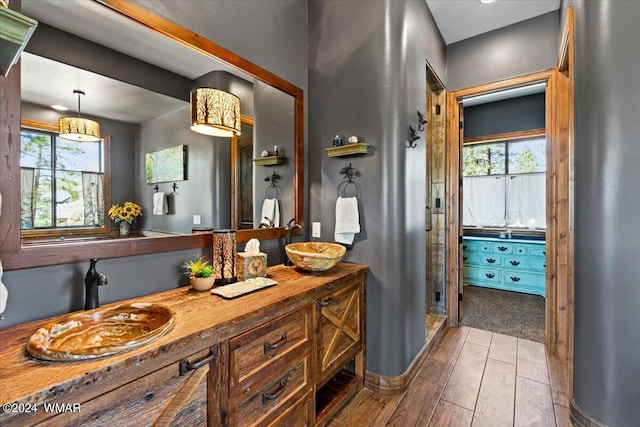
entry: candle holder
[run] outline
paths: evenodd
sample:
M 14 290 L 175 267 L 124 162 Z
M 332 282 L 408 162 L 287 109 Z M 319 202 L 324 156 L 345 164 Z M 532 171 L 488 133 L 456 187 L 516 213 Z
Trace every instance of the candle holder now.
M 215 285 L 224 285 L 236 282 L 235 271 L 236 247 L 236 230 L 227 229 L 225 230 L 213 230 L 213 263 L 215 270 Z

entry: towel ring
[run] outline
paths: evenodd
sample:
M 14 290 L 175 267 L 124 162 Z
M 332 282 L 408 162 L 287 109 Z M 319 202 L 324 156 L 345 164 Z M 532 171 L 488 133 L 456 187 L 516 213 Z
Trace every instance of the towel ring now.
M 359 198 L 361 194 L 361 189 L 358 183 L 354 181 L 347 180 L 342 182 L 338 185 L 337 192 L 338 197 L 354 197 Z M 354 193 L 350 195 L 349 193 Z
M 282 192 L 280 187 L 276 185 L 271 185 L 266 189 L 265 194 L 265 198 L 269 198 L 273 199 L 273 198 L 277 199 L 281 198 L 281 196 Z

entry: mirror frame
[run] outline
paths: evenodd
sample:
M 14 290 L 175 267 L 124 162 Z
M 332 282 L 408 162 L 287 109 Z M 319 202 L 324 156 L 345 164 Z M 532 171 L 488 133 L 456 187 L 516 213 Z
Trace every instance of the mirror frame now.
M 22 246 L 20 227 L 20 105 L 21 97 L 19 61 L 6 77 L 0 77 L 0 96 L 3 106 L 0 116 L 0 196 L 4 201 L 0 200 L 0 256 L 4 270 L 11 270 L 83 262 L 90 258 L 118 258 L 163 252 L 212 247 L 212 234 L 196 234 L 161 237 L 149 237 L 78 242 L 69 242 L 46 245 Z M 303 90 L 276 75 L 168 19 L 135 5 L 118 0 L 94 0 L 99 4 L 133 21 L 203 54 L 224 62 L 294 97 L 295 101 L 294 156 L 295 160 L 294 193 L 294 209 L 295 221 L 302 226 L 304 218 L 303 210 L 304 164 Z M 244 230 L 237 230 L 237 242 L 241 243 L 253 238 L 264 240 L 280 238 L 285 234 L 284 227 Z M 10 2 L 10 8 L 20 10 L 21 4 L 20 0 Z

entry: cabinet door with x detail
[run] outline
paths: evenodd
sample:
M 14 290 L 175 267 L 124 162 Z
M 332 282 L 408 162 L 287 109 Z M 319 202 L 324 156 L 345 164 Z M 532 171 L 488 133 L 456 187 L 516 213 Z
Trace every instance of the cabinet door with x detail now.
M 316 356 L 317 378 L 322 382 L 341 368 L 352 358 L 361 351 L 363 346 L 362 289 L 358 281 L 332 293 L 316 302 L 317 331 L 318 335 Z

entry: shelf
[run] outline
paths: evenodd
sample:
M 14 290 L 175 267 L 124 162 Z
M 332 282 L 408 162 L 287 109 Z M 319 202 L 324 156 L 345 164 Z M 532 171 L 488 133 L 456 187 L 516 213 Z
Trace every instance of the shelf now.
M 281 164 L 283 161 L 284 157 L 276 156 L 267 156 L 265 157 L 257 158 L 253 159 L 255 165 L 264 166 Z
M 5 7 L 0 7 L 0 75 L 6 76 L 12 65 L 16 63 L 21 53 L 35 30 L 37 25 L 37 21 Z
M 356 155 L 363 154 L 367 154 L 368 150 L 369 144 L 363 143 L 353 143 L 341 146 L 328 148 L 325 149 L 329 157 L 336 157 Z
M 343 405 L 347 401 L 358 391 L 358 384 L 362 379 L 346 369 L 342 369 L 316 392 L 316 423 L 321 424 L 338 411 Z

